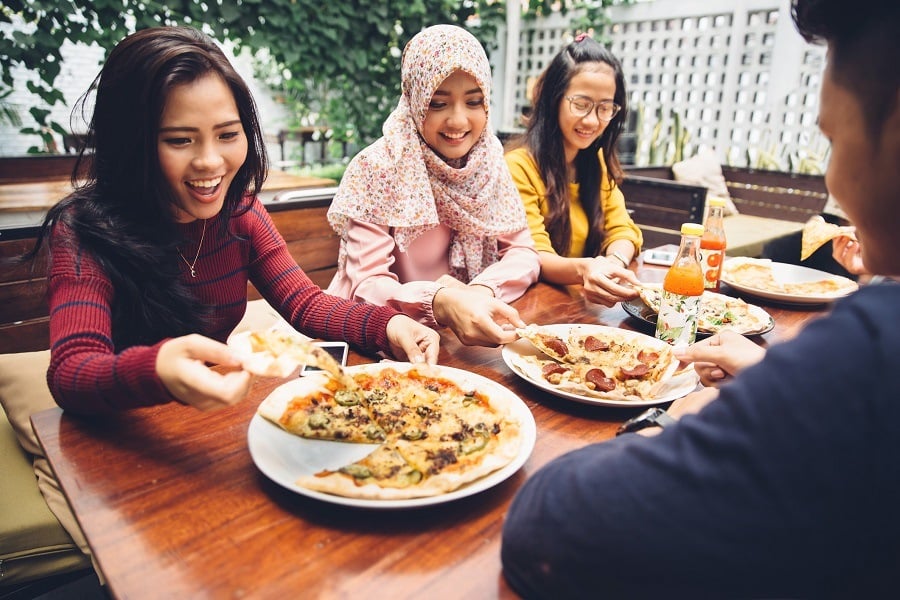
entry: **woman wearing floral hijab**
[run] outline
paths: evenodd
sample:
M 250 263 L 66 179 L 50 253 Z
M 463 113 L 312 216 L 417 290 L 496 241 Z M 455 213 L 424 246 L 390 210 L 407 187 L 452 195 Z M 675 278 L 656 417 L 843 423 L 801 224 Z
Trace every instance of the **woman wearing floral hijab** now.
M 514 327 L 524 326 L 516 310 L 506 304 L 522 295 L 539 276 L 540 264 L 528 228 L 522 203 L 504 162 L 502 146 L 489 127 L 490 65 L 480 44 L 470 33 L 456 26 L 440 25 L 425 29 L 410 40 L 403 53 L 401 72 L 402 94 L 398 105 L 383 126 L 384 136 L 358 154 L 349 165 L 327 216 L 341 239 L 338 271 L 328 290 L 333 294 L 393 307 L 432 327 L 449 326 L 464 344 L 495 345 L 515 341 Z

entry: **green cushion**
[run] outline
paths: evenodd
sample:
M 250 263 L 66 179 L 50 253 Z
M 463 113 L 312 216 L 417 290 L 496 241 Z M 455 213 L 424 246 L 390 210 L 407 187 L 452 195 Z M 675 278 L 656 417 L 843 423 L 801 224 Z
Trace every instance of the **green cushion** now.
M 31 457 L 21 447 L 4 411 L 0 410 L 0 471 L 3 481 L 0 487 L 0 590 L 50 576 L 92 568 L 89 557 L 82 553 L 48 507 L 38 487 Z

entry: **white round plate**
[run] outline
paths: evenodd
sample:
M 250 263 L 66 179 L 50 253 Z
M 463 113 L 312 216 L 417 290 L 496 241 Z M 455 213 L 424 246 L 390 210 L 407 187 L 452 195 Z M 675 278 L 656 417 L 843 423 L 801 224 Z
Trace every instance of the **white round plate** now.
M 263 474 L 285 488 L 298 494 L 333 504 L 372 509 L 395 509 L 412 508 L 449 502 L 487 490 L 501 483 L 518 471 L 531 455 L 536 439 L 536 427 L 532 413 L 521 399 L 508 389 L 480 375 L 445 366 L 436 366 L 438 375 L 479 390 L 493 397 L 504 397 L 511 407 L 513 417 L 518 419 L 522 436 L 519 454 L 506 466 L 460 488 L 442 495 L 398 500 L 357 499 L 329 494 L 300 487 L 295 482 L 300 476 L 311 475 L 326 469 L 336 469 L 367 456 L 378 445 L 347 443 L 307 439 L 291 434 L 257 414 L 251 420 L 248 431 L 248 446 L 253 461 Z M 345 367 L 348 374 L 362 371 L 375 372 L 388 367 L 403 370 L 414 367 L 408 363 L 389 362 Z M 298 380 L 292 380 L 279 387 L 295 385 Z
M 802 283 L 830 279 L 846 285 L 846 289 L 832 293 L 822 294 L 793 294 L 750 287 L 735 281 L 727 275 L 727 267 L 732 261 L 749 260 L 742 257 L 729 259 L 724 262 L 721 280 L 735 290 L 752 296 L 786 303 L 805 304 L 819 304 L 830 303 L 859 289 L 856 283 L 847 278 L 803 266 L 777 262 L 765 261 L 770 264 L 774 278 L 778 281 L 784 283 Z
M 554 395 L 579 402 L 601 406 L 630 408 L 656 405 L 670 402 L 693 391 L 699 383 L 699 377 L 692 368 L 672 377 L 664 388 L 659 396 L 645 400 L 621 400 L 601 398 L 588 395 L 583 395 L 560 389 L 542 378 L 533 378 L 516 366 L 516 359 L 525 356 L 546 356 L 525 339 L 520 339 L 515 342 L 504 346 L 501 352 L 504 361 L 511 371 L 526 381 Z M 630 336 L 641 339 L 641 342 L 657 346 L 665 343 L 653 337 L 629 330 L 597 325 L 583 324 L 555 324 L 541 326 L 541 330 L 565 338 L 575 332 L 582 334 L 611 334 Z

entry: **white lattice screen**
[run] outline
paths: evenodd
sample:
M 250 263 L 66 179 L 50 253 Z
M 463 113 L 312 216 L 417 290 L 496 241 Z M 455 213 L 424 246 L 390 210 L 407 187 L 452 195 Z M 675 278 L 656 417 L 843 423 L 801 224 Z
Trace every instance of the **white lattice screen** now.
M 714 148 L 722 160 L 731 164 L 797 170 L 801 159 L 809 159 L 823 166 L 827 144 L 817 129 L 818 90 L 824 63 L 824 48 L 805 44 L 791 23 L 787 0 L 658 0 L 612 9 L 611 49 L 623 64 L 632 115 L 629 128 L 639 142 L 634 161 L 647 163 L 652 133 L 661 110 L 663 127 L 662 163 L 671 161 L 674 148 L 671 135 L 665 135 L 673 124 L 670 114 L 676 112 L 689 135 L 684 155 L 690 156 L 701 146 Z M 504 120 L 508 127 L 528 104 L 526 93 L 530 81 L 539 75 L 559 49 L 571 40 L 567 18 L 554 14 L 546 18 L 522 22 L 515 81 L 514 113 Z M 642 106 L 643 120 L 636 118 Z

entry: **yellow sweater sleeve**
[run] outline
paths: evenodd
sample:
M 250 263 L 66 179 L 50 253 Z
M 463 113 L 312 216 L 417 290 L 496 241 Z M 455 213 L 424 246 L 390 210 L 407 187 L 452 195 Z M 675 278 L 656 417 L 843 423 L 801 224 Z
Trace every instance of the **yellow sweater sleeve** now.
M 523 201 L 529 228 L 537 251 L 558 254 L 552 246 L 544 221 L 548 208 L 546 202 L 546 189 L 535 160 L 523 146 L 507 153 L 505 158 L 515 184 Z M 599 199 L 603 216 L 604 237 L 601 248 L 603 252 L 614 240 L 625 239 L 631 241 L 635 248 L 635 253 L 639 253 L 643 242 L 641 232 L 627 211 L 624 195 L 618 187 L 608 176 L 606 165 L 601 151 L 598 156 L 599 164 L 603 174 Z M 577 202 L 577 186 L 571 186 L 572 197 L 576 199 L 569 216 L 573 219 L 573 230 L 576 229 L 574 219 L 587 219 Z M 573 250 L 576 246 L 583 249 L 584 239 L 572 240 Z M 573 256 L 581 256 L 582 252 L 575 252 Z
M 603 216 L 604 237 L 601 246 L 601 251 L 605 251 L 608 246 L 613 242 L 620 239 L 631 241 L 635 249 L 635 255 L 640 252 L 643 243 L 642 232 L 634 222 L 627 210 L 624 195 L 619 187 L 610 179 L 603 155 L 601 150 L 598 155 L 603 174 L 601 182 L 600 199 Z
M 556 253 L 552 246 L 549 235 L 544 224 L 544 216 L 547 212 L 546 199 L 546 189 L 539 172 L 537 165 L 525 148 L 518 148 L 506 154 L 505 158 L 514 182 L 518 190 L 525 209 L 528 226 L 537 251 Z

